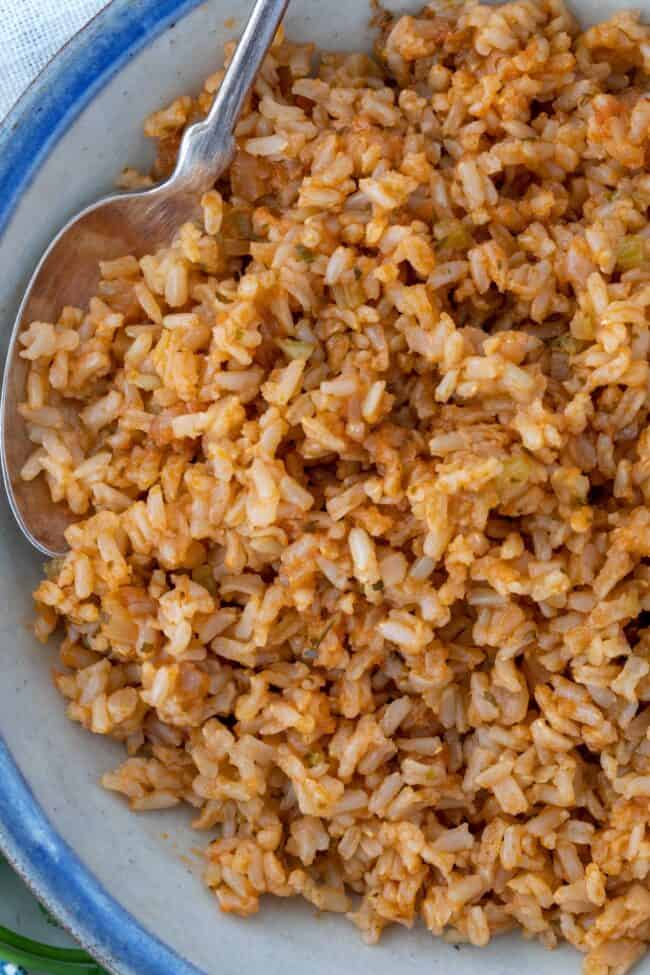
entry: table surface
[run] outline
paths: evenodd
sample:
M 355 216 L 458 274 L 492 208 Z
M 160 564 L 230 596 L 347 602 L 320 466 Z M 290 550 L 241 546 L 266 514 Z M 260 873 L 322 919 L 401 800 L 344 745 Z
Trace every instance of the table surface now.
M 0 0 L 0 74 L 2 81 L 0 88 L 0 121 L 18 97 L 66 41 L 106 4 L 107 0 Z

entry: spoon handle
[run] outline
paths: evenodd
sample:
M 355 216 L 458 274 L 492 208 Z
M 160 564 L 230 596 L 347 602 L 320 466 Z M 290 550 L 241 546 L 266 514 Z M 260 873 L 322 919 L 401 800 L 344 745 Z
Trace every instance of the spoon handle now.
M 245 28 L 206 119 L 189 127 L 184 134 L 179 151 L 176 168 L 170 182 L 182 190 L 198 191 L 207 190 L 229 162 L 234 148 L 233 131 L 253 83 L 290 0 L 256 0 Z
M 236 124 L 247 96 L 273 39 L 288 4 L 288 0 L 256 0 L 255 4 L 227 71 L 206 120 L 209 124 L 213 120 L 231 131 Z

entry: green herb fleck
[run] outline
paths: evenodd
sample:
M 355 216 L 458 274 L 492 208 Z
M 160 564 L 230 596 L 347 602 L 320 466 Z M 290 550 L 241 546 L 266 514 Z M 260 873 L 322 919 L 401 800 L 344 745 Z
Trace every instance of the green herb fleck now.
M 314 350 L 314 345 L 311 343 L 289 338 L 276 340 L 277 345 L 289 359 L 309 359 Z
M 297 255 L 300 260 L 305 262 L 310 263 L 315 260 L 317 254 L 311 249 L 302 244 L 298 244 L 295 249 Z
M 466 252 L 474 243 L 473 238 L 470 232 L 460 220 L 452 219 L 443 221 L 442 220 L 439 226 L 441 233 L 435 246 L 436 253 L 441 257 L 445 257 L 456 252 Z
M 355 267 L 353 272 L 356 279 L 358 281 L 361 279 L 362 275 L 361 269 L 357 267 Z
M 578 353 L 580 349 L 580 345 L 579 342 L 571 333 L 567 332 L 551 340 L 550 344 L 552 348 L 567 355 L 574 355 Z
M 383 591 L 384 589 L 384 584 L 382 580 L 379 580 L 372 585 L 372 589 L 376 591 Z
M 211 565 L 205 564 L 197 567 L 192 570 L 192 579 L 208 591 L 213 597 L 217 592 L 217 585 Z
M 339 614 L 337 613 L 331 619 L 314 643 L 304 652 L 303 656 L 309 659 L 313 659 L 317 654 L 321 644 L 338 619 Z
M 320 764 L 324 760 L 324 756 L 323 752 L 318 751 L 314 751 L 307 754 L 305 758 L 305 763 L 310 769 Z
M 44 564 L 44 573 L 49 580 L 55 580 L 59 575 L 65 562 L 65 557 L 57 557 Z
M 617 268 L 622 271 L 630 270 L 639 267 L 644 263 L 646 251 L 644 239 L 637 235 L 628 235 L 621 240 L 617 250 Z

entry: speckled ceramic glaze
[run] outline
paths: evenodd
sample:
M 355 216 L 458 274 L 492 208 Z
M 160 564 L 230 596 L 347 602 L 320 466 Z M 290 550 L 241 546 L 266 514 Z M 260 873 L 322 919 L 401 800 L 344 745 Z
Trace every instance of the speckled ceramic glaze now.
M 0 847 L 54 915 L 110 970 L 121 975 L 303 975 L 366 975 L 436 975 L 451 972 L 460 975 L 568 975 L 579 970 L 580 958 L 568 947 L 552 953 L 518 938 L 498 939 L 486 949 L 454 949 L 421 931 L 389 931 L 378 947 L 364 948 L 353 926 L 334 916 L 317 916 L 308 906 L 283 900 L 265 902 L 258 917 L 245 921 L 219 914 L 214 899 L 200 885 L 200 860 L 192 850 L 206 841 L 188 828 L 189 818 L 178 812 L 133 816 L 122 801 L 98 788 L 98 776 L 121 760 L 119 747 L 85 732 L 65 719 L 63 706 L 49 679 L 55 652 L 38 646 L 26 626 L 31 615 L 30 596 L 40 572 L 39 560 L 19 536 L 3 497 L 0 503 Z M 242 25 L 249 4 L 234 0 L 115 0 L 53 62 L 14 109 L 0 131 L 0 311 L 2 354 L 26 279 L 49 239 L 71 213 L 109 189 L 124 163 L 146 165 L 147 151 L 140 133 L 143 116 L 170 98 L 193 88 L 216 66 L 222 43 Z M 292 0 L 286 30 L 297 40 L 311 39 L 328 48 L 370 47 L 367 0 Z M 579 0 L 573 6 L 586 22 L 602 18 L 622 3 Z M 650 0 L 633 4 L 650 10 Z

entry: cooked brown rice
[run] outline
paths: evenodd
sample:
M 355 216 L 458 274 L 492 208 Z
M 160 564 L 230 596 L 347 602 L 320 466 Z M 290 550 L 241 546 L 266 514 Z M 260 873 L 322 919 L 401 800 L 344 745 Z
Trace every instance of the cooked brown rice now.
M 196 808 L 195 827 L 208 832 L 206 880 L 225 912 L 253 913 L 262 894 L 301 895 L 321 909 L 346 913 L 371 943 L 393 921 L 410 927 L 419 916 L 434 934 L 481 945 L 516 925 L 550 948 L 563 938 L 585 952 L 588 975 L 622 975 L 642 955 L 650 938 L 650 498 L 649 366 L 650 336 L 650 30 L 627 12 L 582 33 L 559 0 L 517 0 L 504 6 L 431 4 L 419 17 L 383 18 L 376 57 L 324 53 L 314 74 L 311 47 L 276 39 L 237 131 L 239 149 L 227 176 L 203 198 L 204 226 L 183 225 L 169 250 L 102 264 L 102 284 L 88 309 L 64 308 L 57 323 L 34 323 L 20 339 L 31 367 L 23 409 L 35 447 L 22 476 L 46 478 L 52 495 L 84 518 L 68 530 L 70 554 L 52 564 L 36 593 L 39 639 L 62 628 L 61 669 L 54 677 L 74 721 L 124 742 L 129 758 L 102 782 L 142 811 L 187 803 Z M 146 132 L 160 141 L 154 179 L 170 171 L 184 126 L 206 110 L 222 76 L 218 71 L 197 98 L 182 97 L 147 121 Z

